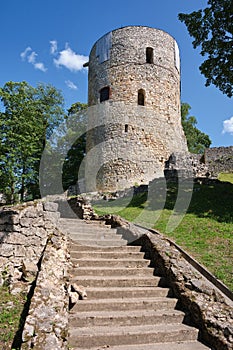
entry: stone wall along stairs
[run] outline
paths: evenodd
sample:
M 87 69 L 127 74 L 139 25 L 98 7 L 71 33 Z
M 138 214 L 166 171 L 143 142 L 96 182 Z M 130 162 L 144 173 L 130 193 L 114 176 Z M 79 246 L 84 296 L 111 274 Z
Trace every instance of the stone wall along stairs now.
M 147 257 L 146 253 L 142 252 L 140 246 L 128 246 L 126 241 L 112 229 L 98 222 L 89 223 L 76 219 L 60 219 L 60 228 L 68 233 L 72 266 L 70 273 L 70 283 L 86 289 L 87 299 L 77 301 L 77 303 L 71 306 L 69 317 L 69 337 L 68 341 L 70 348 L 77 350 L 89 349 L 136 350 L 204 350 L 210 349 L 198 341 L 198 330 L 183 323 L 185 315 L 182 311 L 176 309 L 177 299 L 171 297 L 170 290 L 159 285 L 163 282 L 161 278 L 154 275 L 154 269 Z

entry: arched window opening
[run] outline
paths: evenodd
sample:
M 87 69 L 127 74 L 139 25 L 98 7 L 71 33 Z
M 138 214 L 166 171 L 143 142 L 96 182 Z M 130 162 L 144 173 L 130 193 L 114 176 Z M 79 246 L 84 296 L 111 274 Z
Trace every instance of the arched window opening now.
M 138 105 L 144 106 L 145 104 L 145 91 L 142 89 L 141 88 L 138 92 Z
M 125 131 L 127 134 L 128 130 L 128 124 L 125 124 Z
M 148 63 L 152 64 L 153 62 L 153 48 L 149 47 L 147 47 L 146 50 L 146 63 Z
M 107 101 L 105 100 L 109 100 L 110 96 L 110 87 L 109 86 L 102 88 L 100 91 L 100 102 Z

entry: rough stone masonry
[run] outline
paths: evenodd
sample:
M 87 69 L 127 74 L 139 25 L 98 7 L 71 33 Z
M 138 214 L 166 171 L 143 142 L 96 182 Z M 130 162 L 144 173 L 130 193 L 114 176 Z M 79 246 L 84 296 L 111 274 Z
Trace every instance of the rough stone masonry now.
M 187 152 L 187 145 L 181 123 L 180 100 L 180 64 L 179 51 L 176 41 L 167 33 L 161 30 L 142 26 L 128 26 L 108 33 L 97 41 L 92 48 L 88 64 L 89 68 L 89 80 L 88 99 L 89 111 L 87 141 L 86 183 L 87 191 L 102 190 L 117 190 L 130 187 L 136 183 L 140 185 L 162 175 L 165 162 L 173 152 Z

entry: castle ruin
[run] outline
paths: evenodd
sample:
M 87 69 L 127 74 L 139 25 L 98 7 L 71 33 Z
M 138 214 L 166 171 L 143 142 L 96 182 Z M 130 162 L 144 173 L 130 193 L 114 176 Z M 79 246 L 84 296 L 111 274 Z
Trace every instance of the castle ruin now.
M 181 123 L 180 92 L 180 60 L 178 46 L 174 38 L 164 31 L 144 26 L 128 26 L 111 31 L 99 39 L 94 45 L 90 53 L 89 62 L 85 65 L 89 67 L 88 82 L 88 98 L 89 114 L 87 140 L 87 160 L 86 164 L 87 184 L 87 190 L 113 191 L 136 185 L 147 184 L 156 177 L 163 176 L 164 166 L 170 155 L 175 152 L 188 152 L 186 140 Z

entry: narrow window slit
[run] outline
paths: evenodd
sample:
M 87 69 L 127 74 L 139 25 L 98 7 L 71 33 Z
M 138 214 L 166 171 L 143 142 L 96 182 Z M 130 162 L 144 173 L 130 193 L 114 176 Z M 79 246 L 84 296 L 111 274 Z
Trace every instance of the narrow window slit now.
M 153 62 L 153 48 L 149 47 L 147 47 L 146 50 L 146 63 L 148 63 L 152 64 Z

